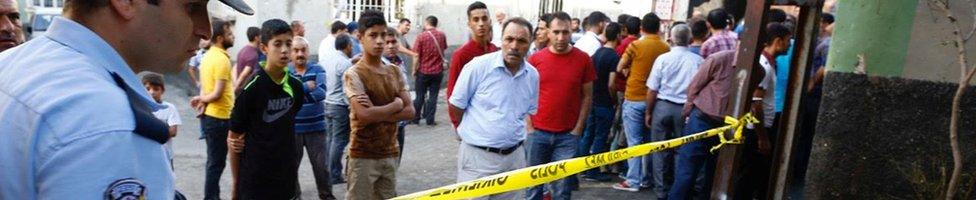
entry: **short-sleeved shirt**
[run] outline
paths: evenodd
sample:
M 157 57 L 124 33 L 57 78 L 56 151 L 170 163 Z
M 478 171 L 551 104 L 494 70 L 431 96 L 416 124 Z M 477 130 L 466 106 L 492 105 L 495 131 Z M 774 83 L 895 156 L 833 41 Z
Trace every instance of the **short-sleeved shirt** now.
M 441 73 L 443 70 L 443 59 L 444 61 L 443 52 L 446 48 L 447 50 L 446 38 L 443 32 L 435 29 L 420 32 L 416 38 L 413 49 L 419 56 L 419 60 L 418 73 L 432 75 Z
M 231 76 L 231 62 L 226 50 L 213 45 L 205 54 L 201 62 L 200 72 L 201 92 L 207 94 L 215 90 L 216 83 L 219 79 L 225 81 L 222 92 L 217 100 L 208 103 L 204 112 L 205 115 L 219 119 L 229 119 L 231 110 L 234 102 L 233 87 Z
M 679 104 L 685 104 L 687 97 L 687 90 L 692 78 L 698 70 L 703 60 L 699 55 L 689 51 L 687 47 L 678 46 L 673 48 L 667 53 L 663 54 L 656 59 L 650 75 L 647 81 L 646 85 L 650 90 L 657 91 L 657 98 Z
M 523 62 L 519 69 L 513 74 L 506 66 L 501 52 L 494 52 L 475 58 L 468 63 L 461 73 L 458 80 L 456 94 L 449 99 L 450 104 L 464 110 L 462 122 L 459 124 L 457 132 L 465 143 L 480 146 L 499 148 L 509 148 L 526 139 L 525 120 L 530 114 L 535 114 L 538 108 L 539 82 L 539 74 L 530 64 Z
M 295 118 L 303 103 L 304 99 L 303 83 L 297 78 L 284 71 L 284 77 L 280 82 L 276 82 L 262 69 L 251 82 L 247 83 L 236 102 L 230 122 L 230 130 L 245 135 L 245 147 L 240 156 L 238 187 L 242 199 L 267 199 L 294 196 L 297 179 L 298 162 L 293 162 L 297 147 L 295 141 Z
M 600 41 L 599 36 L 595 33 L 590 31 L 586 31 L 582 37 L 578 40 L 576 42 L 573 46 L 583 51 L 588 54 L 586 55 L 592 56 L 598 49 L 602 47 L 602 41 Z
M 455 51 L 452 56 L 450 63 L 446 93 L 446 98 L 450 100 L 457 79 L 463 69 L 464 66 L 474 58 L 480 56 L 493 52 L 498 51 L 498 47 L 490 43 L 482 45 L 473 40 L 470 40 Z M 451 116 L 451 121 L 456 128 L 459 125 L 460 121 Z
M 262 53 L 257 47 L 249 45 L 244 45 L 240 50 L 237 55 L 237 61 L 236 65 L 234 69 L 237 74 L 242 74 L 242 70 L 247 66 L 251 67 L 252 73 L 247 77 L 243 77 L 242 82 L 248 83 L 253 76 L 256 75 L 258 70 L 260 70 L 258 63 Z
M 633 42 L 638 40 L 640 38 L 636 38 L 638 37 L 632 35 L 628 35 L 626 38 L 622 39 L 620 44 L 615 48 L 616 53 L 620 56 L 623 56 L 628 46 Z
M 373 105 L 385 105 L 397 100 L 398 95 L 402 92 L 406 92 L 398 67 L 386 66 L 367 66 L 361 62 L 347 69 L 343 77 L 343 86 L 345 95 L 350 99 L 363 95 L 368 96 Z M 350 105 L 350 142 L 349 152 L 350 158 L 371 159 L 393 158 L 398 156 L 397 132 L 398 127 L 396 122 L 381 122 L 365 123 L 359 120 L 354 107 Z
M 789 48 L 785 54 L 775 56 L 776 73 L 776 82 L 782 84 L 788 83 L 788 79 L 790 72 L 790 68 L 794 47 L 794 40 L 791 38 Z M 782 112 L 784 106 L 786 95 L 786 91 L 787 87 L 776 87 L 775 94 L 776 101 L 775 110 L 777 112 Z M 816 57 L 816 50 L 814 56 Z M 816 58 L 813 60 L 816 61 Z
M 608 88 L 609 82 L 609 74 L 615 71 L 620 58 L 615 52 L 614 49 L 602 47 L 596 51 L 592 57 L 593 63 L 596 70 L 597 78 L 593 85 L 593 89 L 592 104 L 595 106 L 600 106 L 607 107 L 615 105 L 616 100 L 612 99 L 610 94 L 612 90 Z
M 540 75 L 539 96 L 539 108 L 537 114 L 532 116 L 532 126 L 539 130 L 558 133 L 567 133 L 575 128 L 579 115 L 580 107 L 582 103 L 582 96 L 581 92 L 584 84 L 589 83 L 597 79 L 596 72 L 589 56 L 584 52 L 574 47 L 570 52 L 563 54 L 555 54 L 548 48 L 542 50 L 529 58 L 529 63 L 536 68 Z
M 629 101 L 645 101 L 647 90 L 646 81 L 650 73 L 652 65 L 659 55 L 663 54 L 669 51 L 668 45 L 657 35 L 646 35 L 639 40 L 630 44 L 621 59 L 630 59 L 629 73 L 626 84 L 626 88 L 624 98 Z
M 737 34 L 735 32 L 724 30 L 715 34 L 710 37 L 703 43 L 700 51 L 700 55 L 704 58 L 706 58 L 712 54 L 718 52 L 728 50 L 734 50 L 738 40 Z
M 162 102 L 162 105 L 166 107 L 153 112 L 156 118 L 161 120 L 171 127 L 181 125 L 181 120 L 180 115 L 177 108 L 172 104 L 168 102 Z M 169 159 L 172 159 L 174 155 L 172 147 L 172 139 L 164 144 L 164 149 L 165 149 Z
M 97 34 L 79 23 L 60 17 L 55 17 L 46 33 L 0 54 L 0 95 L 0 195 L 0 199 L 105 199 L 105 192 L 111 189 L 119 191 L 135 188 L 136 184 L 124 184 L 118 187 L 110 187 L 114 184 L 133 180 L 146 188 L 146 199 L 157 200 L 174 199 L 173 174 L 161 142 L 142 136 L 135 132 L 137 120 L 131 105 L 146 105 L 151 112 L 162 107 L 151 98 L 136 75 L 118 52 Z
M 759 85 L 759 87 L 765 90 L 762 103 L 764 118 L 761 120 L 765 127 L 771 127 L 775 118 L 775 107 L 776 101 L 774 93 L 777 87 L 776 70 L 776 64 L 772 56 L 764 53 L 760 57 L 759 62 L 765 71 L 766 76 L 762 80 Z

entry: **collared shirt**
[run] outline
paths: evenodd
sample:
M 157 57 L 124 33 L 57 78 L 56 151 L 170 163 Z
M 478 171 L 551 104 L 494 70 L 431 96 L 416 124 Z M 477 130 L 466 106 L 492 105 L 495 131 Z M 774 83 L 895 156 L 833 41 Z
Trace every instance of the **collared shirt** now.
M 657 91 L 657 98 L 675 103 L 682 104 L 686 102 L 688 86 L 703 60 L 700 56 L 689 51 L 687 47 L 676 46 L 671 48 L 670 52 L 661 55 L 655 61 L 648 79 L 646 85 L 650 90 Z
M 352 66 L 351 60 L 343 53 L 338 51 L 334 51 L 321 58 L 319 64 L 325 69 L 325 84 L 326 94 L 325 103 L 335 105 L 348 105 L 346 97 L 343 90 L 343 75 L 347 69 Z
M 434 29 L 421 32 L 416 38 L 413 49 L 419 56 L 419 64 L 418 73 L 431 75 L 441 73 L 443 70 L 444 59 L 443 54 L 445 49 L 447 49 L 446 39 L 445 35 L 441 31 Z
M 507 68 L 504 62 L 502 53 L 499 51 L 475 58 L 464 67 L 455 86 L 455 93 L 449 100 L 450 104 L 465 110 L 460 124 L 457 131 L 464 142 L 468 144 L 498 148 L 507 148 L 513 146 L 526 139 L 525 120 L 530 114 L 535 114 L 538 108 L 539 84 L 539 74 L 533 66 L 524 61 L 514 75 Z
M 293 63 L 290 63 L 287 68 L 289 73 L 300 80 L 304 93 L 304 103 L 295 117 L 295 133 L 314 133 L 326 130 L 325 113 L 325 106 L 323 102 L 326 96 L 326 74 L 322 67 L 315 63 L 308 62 L 304 73 L 300 74 Z M 315 88 L 309 88 L 306 83 L 310 81 L 315 81 Z
M 709 38 L 703 43 L 700 51 L 700 55 L 704 58 L 706 58 L 712 54 L 718 52 L 726 50 L 734 50 L 738 40 L 737 34 L 728 30 L 724 30 L 717 33 Z
M 669 51 L 669 46 L 662 40 L 659 35 L 645 35 L 641 39 L 630 44 L 622 57 L 622 61 L 628 59 L 631 61 L 629 71 L 630 71 L 626 82 L 626 86 L 624 98 L 630 101 L 645 101 L 647 90 L 646 82 L 654 62 L 660 55 Z
M 473 40 L 469 40 L 466 44 L 455 50 L 452 56 L 448 74 L 448 79 L 446 91 L 446 98 L 450 100 L 457 79 L 463 69 L 464 66 L 474 58 L 480 56 L 493 52 L 498 51 L 498 47 L 490 43 L 482 45 Z M 451 122 L 456 127 L 461 122 L 451 116 Z
M 600 41 L 599 37 L 595 32 L 587 31 L 573 46 L 581 50 L 591 57 L 592 57 L 595 52 L 602 46 L 602 42 Z
M 105 199 L 105 193 L 112 183 L 129 178 L 138 180 L 148 190 L 148 199 L 164 200 L 174 198 L 173 173 L 161 143 L 134 133 L 136 121 L 126 93 L 113 79 L 111 74 L 117 74 L 134 95 L 136 103 L 148 105 L 154 111 L 164 108 L 148 95 L 139 79 L 115 49 L 96 34 L 82 25 L 58 16 L 44 35 L 0 54 L 0 164 L 0 199 Z
M 216 100 L 208 103 L 204 112 L 205 115 L 220 119 L 229 119 L 234 102 L 233 84 L 231 80 L 231 62 L 226 50 L 216 46 L 212 46 L 205 54 L 200 67 L 200 73 L 201 93 L 208 94 L 214 91 L 218 80 L 225 81 L 222 92 Z

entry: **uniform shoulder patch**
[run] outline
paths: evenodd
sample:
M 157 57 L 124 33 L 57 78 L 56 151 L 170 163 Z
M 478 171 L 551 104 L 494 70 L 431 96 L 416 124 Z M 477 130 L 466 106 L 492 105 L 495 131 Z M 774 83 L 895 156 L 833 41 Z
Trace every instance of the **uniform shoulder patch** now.
M 136 179 L 132 178 L 124 178 L 116 181 L 109 185 L 105 192 L 105 199 L 110 200 L 142 200 L 146 199 L 147 188 L 142 182 Z

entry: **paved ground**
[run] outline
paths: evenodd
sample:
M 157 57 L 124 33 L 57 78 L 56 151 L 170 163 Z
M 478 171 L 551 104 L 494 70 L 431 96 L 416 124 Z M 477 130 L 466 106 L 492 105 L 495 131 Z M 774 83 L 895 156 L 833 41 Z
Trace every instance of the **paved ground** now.
M 434 127 L 410 125 L 406 129 L 406 138 L 402 164 L 397 173 L 397 185 L 398 193 L 402 195 L 455 183 L 457 143 L 452 135 L 452 131 L 449 125 L 442 93 L 439 101 L 436 121 L 441 124 Z M 200 136 L 198 119 L 194 117 L 189 107 L 185 94 L 190 93 L 175 87 L 168 87 L 173 89 L 167 92 L 164 99 L 179 107 L 183 120 L 183 125 L 180 129 L 179 134 L 174 140 L 174 149 L 175 153 L 174 164 L 177 182 L 176 188 L 190 199 L 202 199 L 206 154 L 206 146 L 203 140 L 196 139 Z M 583 181 L 580 190 L 573 193 L 573 199 L 651 199 L 654 194 L 648 190 L 633 193 L 614 190 L 610 187 L 611 183 L 596 183 Z M 301 184 L 303 199 L 315 199 L 316 191 L 310 165 L 305 155 L 305 161 L 301 164 L 299 172 L 299 180 Z M 221 179 L 221 196 L 228 200 L 230 183 L 229 169 L 227 169 Z M 346 184 L 333 185 L 333 192 L 339 199 L 343 199 Z

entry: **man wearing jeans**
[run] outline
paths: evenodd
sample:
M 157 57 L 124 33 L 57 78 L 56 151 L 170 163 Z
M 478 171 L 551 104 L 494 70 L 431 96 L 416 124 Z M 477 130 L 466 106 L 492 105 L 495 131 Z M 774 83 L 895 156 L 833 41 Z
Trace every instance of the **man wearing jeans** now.
M 415 90 L 416 98 L 413 105 L 416 110 L 416 116 L 411 123 L 418 124 L 421 119 L 425 119 L 427 125 L 431 126 L 436 125 L 434 119 L 436 108 L 436 103 L 443 77 L 444 63 L 444 57 L 443 52 L 447 47 L 445 34 L 437 29 L 438 19 L 433 16 L 428 16 L 425 20 L 425 30 L 417 35 L 413 50 L 418 54 L 418 59 L 414 61 L 412 74 L 415 78 Z
M 613 49 L 619 42 L 618 35 L 621 31 L 622 25 L 611 22 L 603 33 L 607 41 L 604 46 L 596 50 L 592 58 L 597 74 L 597 79 L 592 90 L 594 91 L 591 111 L 587 118 L 586 127 L 580 142 L 577 156 L 584 156 L 606 152 L 608 149 L 606 145 L 608 137 L 614 118 L 616 99 L 608 85 L 611 81 L 610 77 L 614 72 L 619 61 L 619 57 Z M 585 180 L 598 181 L 609 181 L 613 179 L 609 176 L 601 173 L 599 168 L 594 168 L 582 173 L 581 178 Z
M 342 77 L 345 71 L 352 66 L 350 59 L 352 51 L 352 41 L 349 35 L 341 34 L 336 37 L 332 47 L 336 51 L 322 51 L 327 53 L 328 57 L 321 58 L 320 64 L 325 69 L 326 95 L 325 101 L 326 105 L 326 118 L 330 136 L 329 152 L 328 154 L 331 183 L 334 184 L 344 183 L 342 165 L 341 161 L 346 147 L 349 141 L 350 128 L 349 119 L 349 107 L 342 87 L 343 83 Z
M 207 149 L 207 159 L 204 189 L 204 199 L 218 199 L 220 194 L 219 179 L 226 165 L 227 149 L 227 138 L 230 115 L 234 100 L 231 73 L 231 62 L 226 50 L 233 45 L 234 37 L 229 23 L 221 21 L 213 21 L 211 41 L 214 43 L 201 60 L 200 73 L 201 95 L 191 98 L 191 105 L 196 108 L 205 107 L 200 122 L 202 129 L 202 133 L 206 139 Z
M 622 104 L 622 120 L 628 146 L 633 146 L 645 143 L 650 141 L 650 134 L 644 122 L 644 115 L 647 107 L 645 103 L 647 90 L 646 81 L 651 69 L 652 65 L 658 56 L 669 51 L 669 47 L 658 34 L 661 20 L 653 13 L 647 13 L 641 21 L 641 31 L 643 38 L 630 44 L 625 51 L 618 65 L 618 72 L 627 76 L 626 86 L 624 98 L 625 100 Z M 633 192 L 637 192 L 641 186 L 649 181 L 650 176 L 646 173 L 650 163 L 650 156 L 642 156 L 629 159 L 626 180 L 611 186 L 615 189 Z
M 540 74 L 539 95 L 539 106 L 538 113 L 531 117 L 530 126 L 536 130 L 528 136 L 528 157 L 530 166 L 572 158 L 576 153 L 578 145 L 578 136 L 582 133 L 586 117 L 592 105 L 592 83 L 596 78 L 596 73 L 590 57 L 583 51 L 570 46 L 570 16 L 564 12 L 556 12 L 548 23 L 550 27 L 549 37 L 551 41 L 551 46 L 540 51 L 530 57 L 529 63 L 536 67 Z M 553 199 L 570 199 L 571 191 L 567 179 L 561 179 L 549 184 Z M 528 189 L 527 199 L 542 199 L 543 194 L 541 185 Z
M 689 84 L 687 92 L 687 99 L 682 112 L 687 118 L 687 122 L 682 133 L 682 137 L 724 125 L 721 117 L 728 116 L 729 104 L 728 100 L 732 92 L 730 89 L 732 76 L 735 72 L 734 62 L 736 54 L 736 50 L 726 50 L 714 54 L 705 59 Z M 678 147 L 675 158 L 676 162 L 675 169 L 675 179 L 668 195 L 668 199 L 675 199 L 684 200 L 696 193 L 695 199 L 707 198 L 715 166 L 715 155 L 708 152 L 709 148 L 718 143 L 715 137 L 689 143 Z M 763 68 L 753 66 L 752 77 L 749 88 L 754 88 L 764 76 Z M 701 190 L 697 190 L 697 185 L 701 185 Z M 700 176 L 704 178 L 696 178 Z
M 663 54 L 656 59 L 646 83 L 648 90 L 646 99 L 647 107 L 645 114 L 645 124 L 651 128 L 651 140 L 655 142 L 673 139 L 680 135 L 686 122 L 681 112 L 686 101 L 686 91 L 692 77 L 697 71 L 703 59 L 698 55 L 689 50 L 688 46 L 691 42 L 691 29 L 686 25 L 682 24 L 673 27 L 671 31 L 671 40 L 674 45 L 668 53 Z M 652 182 L 653 188 L 659 199 L 666 199 L 673 175 L 673 150 L 667 149 L 652 154 L 652 171 L 653 177 Z
M 453 112 L 461 122 L 457 130 L 462 140 L 458 152 L 458 183 L 526 167 L 525 151 L 522 146 L 526 136 L 525 122 L 530 114 L 534 114 L 538 107 L 539 75 L 535 68 L 527 63 L 524 59 L 531 41 L 531 25 L 523 18 L 514 18 L 504 24 L 503 49 L 474 59 L 464 68 L 458 78 L 454 94 L 449 101 Z M 521 198 L 521 190 L 488 196 L 482 199 L 514 199 Z M 474 8 L 472 13 L 487 17 L 487 7 Z

